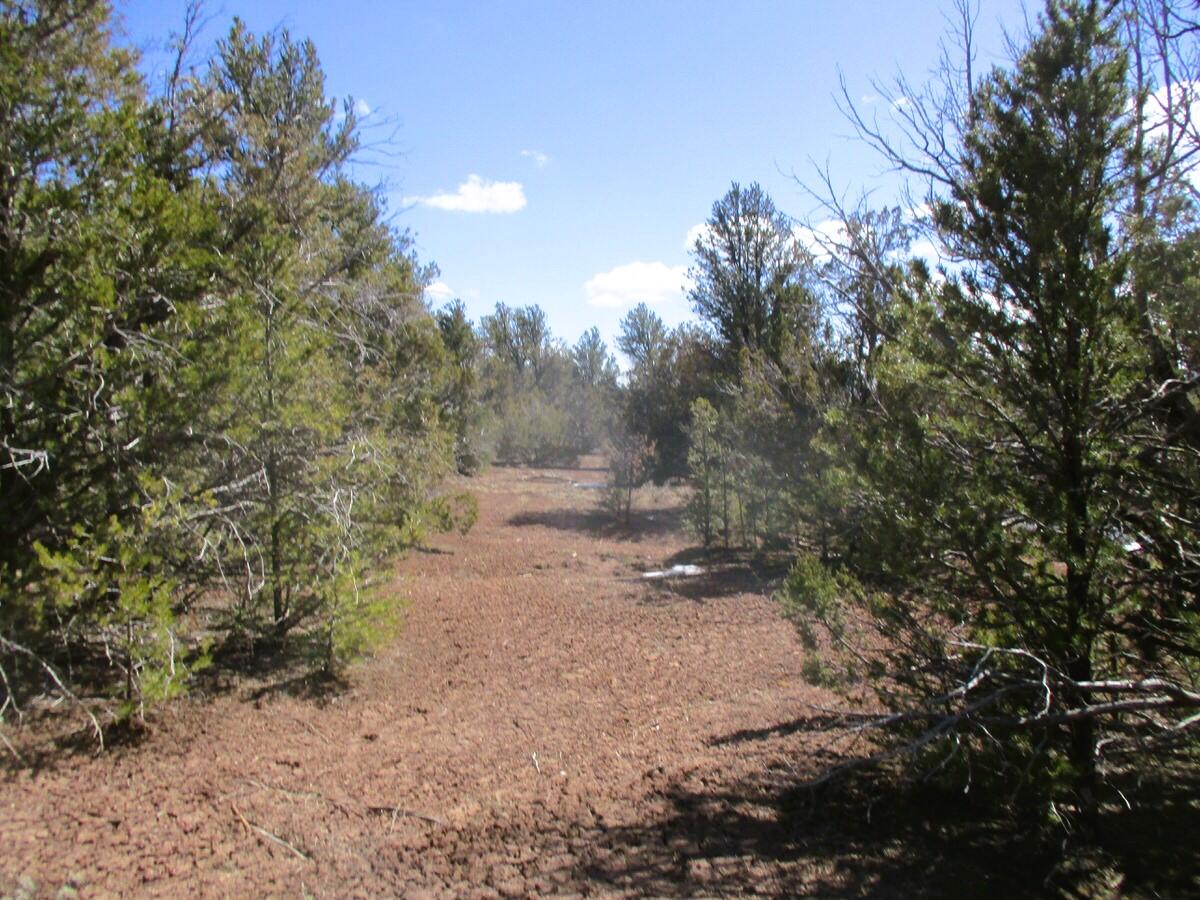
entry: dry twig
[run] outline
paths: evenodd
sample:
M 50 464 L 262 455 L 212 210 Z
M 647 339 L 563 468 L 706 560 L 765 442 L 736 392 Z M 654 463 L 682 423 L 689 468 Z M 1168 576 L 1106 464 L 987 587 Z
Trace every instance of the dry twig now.
M 372 805 L 367 807 L 368 812 L 376 814 L 391 814 L 391 824 L 393 828 L 398 818 L 413 818 L 425 821 L 444 827 L 450 827 L 446 821 L 434 816 L 410 810 L 397 806 Z
M 231 804 L 232 809 L 247 830 L 252 830 L 268 840 L 283 847 L 302 860 L 307 861 L 312 861 L 312 857 L 299 849 L 294 845 L 279 836 L 248 820 L 235 805 Z
M 292 717 L 294 721 L 327 744 L 331 744 L 330 739 L 312 725 L 309 723 L 297 717 Z

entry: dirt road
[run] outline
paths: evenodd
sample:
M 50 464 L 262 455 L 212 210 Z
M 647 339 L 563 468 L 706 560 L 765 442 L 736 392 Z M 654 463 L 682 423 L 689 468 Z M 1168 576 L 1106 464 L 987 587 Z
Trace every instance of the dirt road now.
M 480 498 L 481 519 L 469 536 L 444 536 L 398 565 L 394 591 L 411 599 L 403 633 L 386 651 L 353 669 L 347 686 L 314 698 L 294 683 L 245 682 L 217 695 L 179 702 L 160 714 L 148 740 L 100 756 L 68 755 L 38 772 L 11 773 L 0 786 L 0 889 L 39 893 L 213 895 L 518 895 L 560 893 L 791 893 L 801 886 L 853 891 L 864 886 L 828 857 L 797 843 L 773 790 L 778 779 L 811 767 L 805 736 L 789 725 L 816 697 L 799 676 L 801 653 L 758 578 L 741 567 L 709 564 L 704 575 L 670 582 L 644 580 L 641 572 L 693 560 L 667 491 L 644 495 L 632 534 L 615 531 L 596 509 L 598 471 L 496 468 L 470 485 Z

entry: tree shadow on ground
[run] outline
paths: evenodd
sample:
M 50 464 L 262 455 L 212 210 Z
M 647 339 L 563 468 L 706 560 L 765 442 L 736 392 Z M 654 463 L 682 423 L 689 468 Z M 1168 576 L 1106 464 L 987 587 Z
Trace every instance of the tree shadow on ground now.
M 452 556 L 456 554 L 452 550 L 426 545 L 415 545 L 412 549 L 416 552 L 424 555 L 445 556 Z
M 800 733 L 833 730 L 845 724 L 845 717 L 837 714 L 806 715 L 805 716 L 761 728 L 743 729 L 712 738 L 707 742 L 711 746 L 718 746 L 748 743 L 775 737 L 786 737 Z
M 959 785 L 911 784 L 883 771 L 853 773 L 815 788 L 806 781 L 845 759 L 831 750 L 808 751 L 773 739 L 799 732 L 828 734 L 832 721 L 816 716 L 714 737 L 710 745 L 741 745 L 737 752 L 759 761 L 753 775 L 732 776 L 720 763 L 673 774 L 660 768 L 647 772 L 636 803 L 641 817 L 614 825 L 594 811 L 569 817 L 537 816 L 522 823 L 515 817 L 504 826 L 482 825 L 471 846 L 494 846 L 501 855 L 514 846 L 534 850 L 541 890 L 586 895 L 597 893 L 662 897 L 743 895 L 849 897 L 987 897 L 1196 896 L 1200 885 L 1193 844 L 1200 822 L 1200 773 L 1152 770 L 1121 777 L 1093 832 L 1069 831 L 1039 810 L 1019 814 L 994 802 L 978 788 L 965 793 Z M 1118 803 L 1118 787 L 1131 803 Z
M 188 693 L 199 699 L 231 694 L 246 702 L 260 703 L 273 696 L 285 696 L 313 703 L 320 707 L 351 689 L 351 683 L 339 674 L 324 669 L 326 638 L 318 631 L 294 631 L 283 639 L 266 632 L 243 632 L 222 638 L 210 648 L 207 664 L 190 674 Z M 60 700 L 53 703 L 42 702 L 27 711 L 4 736 L 11 746 L 0 743 L 0 771 L 23 769 L 51 771 L 81 756 L 92 756 L 102 748 L 93 722 L 78 704 Z M 111 667 L 97 653 L 95 660 L 76 653 L 73 680 L 80 698 L 101 729 L 104 748 L 136 747 L 154 732 L 155 708 L 122 713 L 121 697 L 113 695 L 104 679 Z M 199 647 L 192 646 L 189 656 L 199 653 Z
M 607 472 L 609 468 L 605 465 L 591 464 L 580 461 L 576 463 L 526 463 L 517 461 L 500 460 L 491 462 L 492 467 L 510 470 L 530 470 Z
M 557 509 L 516 513 L 507 520 L 507 524 L 516 527 L 541 527 L 578 533 L 594 538 L 624 540 L 635 543 L 650 539 L 659 539 L 675 532 L 681 527 L 681 511 L 673 509 L 633 510 L 628 526 L 615 520 L 609 512 L 598 508 L 583 510 L 566 507 Z
M 67 675 L 72 691 L 68 694 L 62 691 L 56 675 L 53 681 L 39 668 L 6 674 L 4 709 L 0 714 L 0 772 L 21 770 L 52 771 L 63 765 L 72 765 L 78 757 L 95 755 L 103 749 L 137 746 L 151 733 L 152 714 L 138 708 L 136 690 L 127 697 L 120 683 L 113 684 L 113 662 L 103 644 L 93 643 L 73 647 L 70 655 L 57 658 L 51 653 L 45 654 L 57 671 Z M 15 697 L 8 692 L 15 686 L 21 692 Z
M 323 636 L 296 632 L 283 639 L 269 638 L 251 642 L 241 635 L 226 640 L 214 650 L 210 664 L 194 676 L 194 691 L 204 694 L 240 693 L 244 700 L 260 702 L 267 698 L 280 695 L 313 702 L 321 706 L 350 689 L 350 683 L 338 674 L 325 669 L 321 664 L 325 652 Z
M 780 554 L 762 554 L 743 550 L 691 547 L 670 556 L 661 564 L 664 571 L 678 565 L 694 565 L 704 570 L 698 575 L 666 578 L 646 582 L 658 587 L 643 600 L 648 604 L 659 605 L 680 598 L 696 602 L 702 602 L 744 594 L 771 595 L 788 572 L 788 559 Z
M 7 729 L 4 743 L 0 745 L 0 774 L 9 775 L 22 770 L 33 772 L 53 772 L 65 767 L 74 766 L 79 759 L 94 757 L 103 750 L 138 747 L 152 731 L 137 716 L 114 719 L 110 710 L 93 706 L 91 710 L 99 722 L 103 736 L 103 746 L 98 739 L 95 728 L 84 712 L 77 710 L 46 709 L 28 710 L 14 722 L 4 722 L 0 727 Z
M 1094 838 L 1084 839 L 1048 822 L 1000 812 L 982 796 L 928 786 L 906 787 L 884 775 L 858 775 L 818 788 L 805 787 L 787 765 L 778 765 L 754 778 L 730 781 L 698 776 L 666 781 L 655 792 L 665 811 L 643 822 L 609 829 L 602 824 L 589 835 L 593 849 L 572 863 L 571 887 L 586 893 L 605 889 L 640 895 L 677 896 L 744 894 L 845 897 L 1194 896 L 1200 887 L 1192 840 L 1200 823 L 1200 783 L 1163 777 L 1143 782 L 1131 810 L 1115 803 L 1106 807 Z
M 260 703 L 272 697 L 282 695 L 311 702 L 321 707 L 352 688 L 347 679 L 314 666 L 314 643 L 307 635 L 298 635 L 285 642 L 263 641 L 250 645 L 243 639 L 225 641 L 212 652 L 210 664 L 191 675 L 190 695 L 200 698 L 236 693 L 243 702 Z M 20 770 L 53 771 L 83 756 L 94 756 L 102 746 L 86 713 L 66 703 L 31 710 L 19 720 L 18 731 L 4 736 L 17 743 L 7 747 L 0 743 L 0 772 Z M 149 709 L 144 718 L 136 711 L 120 717 L 118 700 L 98 695 L 85 695 L 85 701 L 101 727 L 104 749 L 135 748 L 154 733 L 155 710 Z

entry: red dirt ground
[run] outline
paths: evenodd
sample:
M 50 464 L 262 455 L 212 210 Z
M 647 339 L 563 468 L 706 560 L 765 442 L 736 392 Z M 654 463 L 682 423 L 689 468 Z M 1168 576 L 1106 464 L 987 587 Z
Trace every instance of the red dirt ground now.
M 708 559 L 706 575 L 668 583 L 643 581 L 640 572 L 692 558 L 668 490 L 651 488 L 641 497 L 633 533 L 616 532 L 597 509 L 597 493 L 573 484 L 603 479 L 601 471 L 497 468 L 469 484 L 480 499 L 480 521 L 467 537 L 445 536 L 397 565 L 395 591 L 411 600 L 404 631 L 390 648 L 352 670 L 345 688 L 316 698 L 263 680 L 245 680 L 224 691 L 172 704 L 157 714 L 148 740 L 99 755 L 66 754 L 35 771 L 10 772 L 0 784 L 0 892 L 44 896 L 163 895 L 457 895 L 874 892 L 883 885 L 855 859 L 855 848 L 835 853 L 810 819 L 799 834 L 776 799 L 778 780 L 814 771 L 815 738 L 793 723 L 816 703 L 833 702 L 804 684 L 795 636 L 750 570 Z

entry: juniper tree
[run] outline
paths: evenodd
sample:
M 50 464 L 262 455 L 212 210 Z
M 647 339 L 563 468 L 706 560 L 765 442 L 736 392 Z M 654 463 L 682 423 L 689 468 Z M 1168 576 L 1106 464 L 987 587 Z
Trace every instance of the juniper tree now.
M 870 679 L 890 711 L 875 724 L 900 729 L 901 740 L 878 755 L 980 762 L 1012 783 L 1032 781 L 1053 795 L 1069 790 L 1081 809 L 1093 809 L 1106 763 L 1190 741 L 1200 697 L 1194 688 L 1197 659 L 1197 454 L 1161 413 L 1156 399 L 1179 386 L 1156 378 L 1129 278 L 1139 262 L 1118 241 L 1133 133 L 1126 53 L 1113 4 L 1051 0 L 1019 59 L 973 86 L 966 103 L 904 113 L 910 133 L 930 154 L 914 158 L 861 118 L 862 132 L 895 162 L 927 178 L 938 234 L 958 267 L 923 285 L 897 313 L 897 333 L 881 353 L 873 399 L 879 416 L 862 444 L 862 495 L 869 498 L 863 530 L 869 589 L 803 562 L 782 594 L 804 631 L 823 626 L 845 677 Z
M 208 384 L 205 306 L 217 267 L 209 248 L 217 229 L 215 210 L 192 176 L 192 160 L 172 141 L 162 106 L 148 102 L 132 55 L 112 46 L 107 2 L 0 3 L 0 268 L 0 616 L 0 665 L 33 663 L 62 690 L 96 658 L 123 669 L 123 693 L 130 702 L 176 690 L 186 668 L 173 632 L 174 537 L 180 518 L 170 477 L 175 459 L 189 445 L 192 417 L 203 401 Z M 17 687 L 5 680 L 6 708 Z

